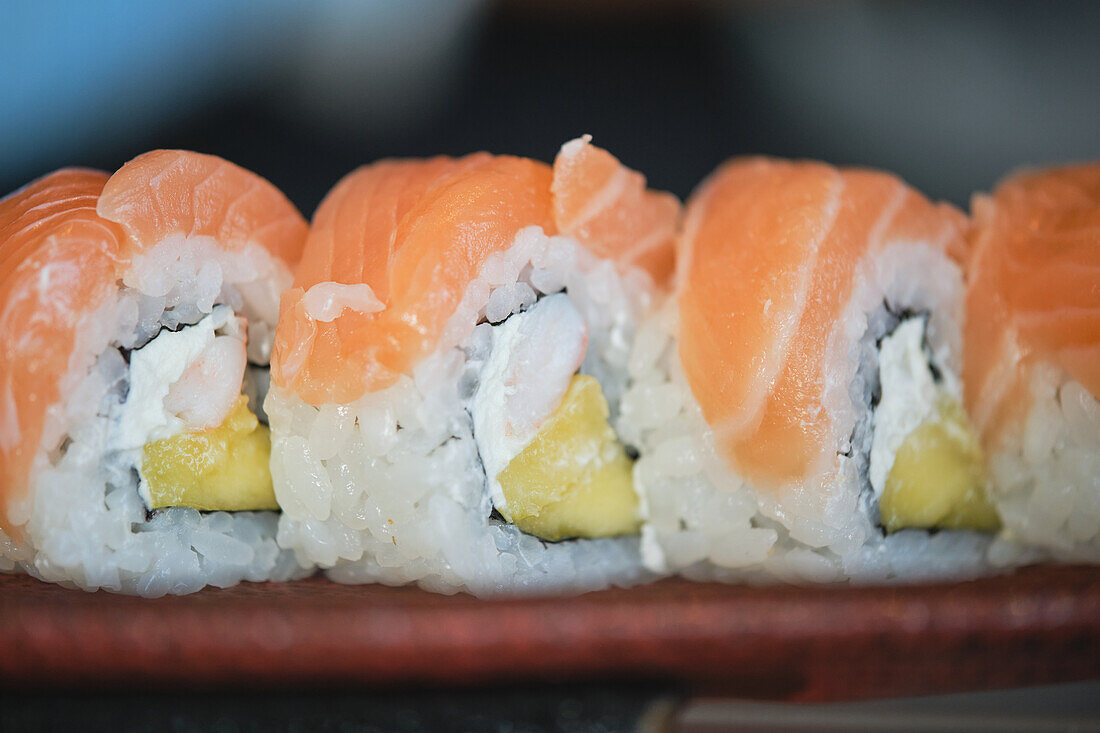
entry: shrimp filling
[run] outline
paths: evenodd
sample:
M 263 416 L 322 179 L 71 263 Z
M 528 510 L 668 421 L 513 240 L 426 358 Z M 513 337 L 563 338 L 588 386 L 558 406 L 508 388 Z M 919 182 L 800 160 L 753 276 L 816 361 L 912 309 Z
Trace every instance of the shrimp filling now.
M 277 509 L 269 466 L 270 444 L 269 430 L 257 416 L 265 377 L 248 365 L 246 353 L 246 323 L 227 306 L 220 305 L 199 322 L 174 331 L 164 330 L 142 347 L 130 353 L 129 391 L 115 422 L 111 447 L 131 456 L 140 478 L 139 491 L 148 509 L 183 506 L 204 510 L 246 510 Z
M 475 433 L 493 507 L 507 521 L 532 535 L 549 540 L 602 537 L 633 533 L 638 529 L 638 502 L 632 479 L 632 462 L 608 421 L 610 412 L 600 384 L 593 376 L 578 374 L 587 347 L 587 326 L 565 293 L 543 297 L 526 311 L 514 315 L 492 328 L 492 346 L 470 406 Z
M 878 503 L 882 524 L 889 533 L 906 528 L 939 528 L 995 530 L 1000 522 L 986 496 L 982 457 L 977 438 L 962 408 L 957 386 L 933 367 L 932 358 L 925 345 L 926 317 L 913 317 L 902 321 L 880 344 L 878 374 L 881 396 L 873 415 L 873 437 L 870 455 L 869 480 Z

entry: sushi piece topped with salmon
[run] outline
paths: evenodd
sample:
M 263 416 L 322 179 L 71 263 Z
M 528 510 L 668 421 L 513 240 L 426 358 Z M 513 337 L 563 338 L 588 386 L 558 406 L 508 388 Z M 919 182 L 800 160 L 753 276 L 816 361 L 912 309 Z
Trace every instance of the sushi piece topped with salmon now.
M 967 574 L 984 568 L 983 552 L 1000 520 L 986 498 L 981 453 L 963 407 L 960 379 L 966 217 L 950 206 L 930 202 L 899 179 L 881 172 L 763 158 L 728 161 L 703 183 L 690 199 L 678 255 L 676 297 L 641 330 L 630 363 L 632 387 L 622 399 L 621 433 L 641 449 L 634 480 L 646 501 L 645 545 L 647 564 L 699 577 L 730 579 L 765 577 L 801 582 Z
M 1034 545 L 1050 556 L 1071 561 L 1100 562 L 1100 265 L 1100 164 L 1092 163 L 1018 173 L 1001 183 L 992 194 L 975 196 L 972 204 L 971 277 L 967 295 L 966 357 L 963 370 L 965 394 L 989 460 L 993 499 L 1004 521 L 1006 543 L 999 548 L 1002 562 L 1011 562 Z
M 645 179 L 584 137 L 565 144 L 551 166 L 534 160 L 478 153 L 459 158 L 381 161 L 353 171 L 335 186 L 316 212 L 293 288 L 283 296 L 266 408 L 272 424 L 275 494 L 284 512 L 278 538 L 306 564 L 317 563 L 341 582 L 417 583 L 431 590 L 483 594 L 557 589 L 579 591 L 642 579 L 637 534 L 641 512 L 632 477 L 633 450 L 615 431 L 636 326 L 670 280 L 681 207 L 675 197 L 646 189 Z
M 0 332 L 6 347 L 0 358 L 0 565 L 60 583 L 152 596 L 300 573 L 295 562 L 275 546 L 276 502 L 269 470 L 270 441 L 262 406 L 280 291 L 289 285 L 305 239 L 307 223 L 281 193 L 267 181 L 220 158 L 186 151 L 157 150 L 138 157 L 113 174 L 70 169 L 47 175 L 0 201 Z

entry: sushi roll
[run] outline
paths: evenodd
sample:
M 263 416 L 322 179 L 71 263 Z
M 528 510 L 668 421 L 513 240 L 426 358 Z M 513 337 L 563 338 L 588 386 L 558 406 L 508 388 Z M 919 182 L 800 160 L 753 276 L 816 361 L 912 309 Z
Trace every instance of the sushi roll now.
M 580 590 L 637 582 L 644 576 L 638 551 L 639 507 L 631 476 L 632 452 L 614 430 L 636 326 L 670 276 L 680 207 L 674 196 L 647 190 L 644 178 L 584 138 L 564 144 L 552 167 L 532 160 L 479 153 L 460 158 L 384 161 L 355 170 L 336 185 L 316 211 L 295 285 L 283 296 L 266 406 L 273 432 L 272 472 L 282 513 L 278 537 L 305 565 L 318 564 L 339 582 L 417 583 L 430 591 L 487 594 L 521 591 Z
M 1100 562 L 1100 360 L 1100 163 L 1021 173 L 1006 180 L 990 195 L 976 196 L 973 205 L 971 280 L 967 297 L 966 357 L 963 373 L 967 399 L 989 461 L 992 498 L 1002 518 L 1006 542 L 998 547 L 997 562 L 1012 562 L 1030 546 L 1040 548 L 1043 556 L 1070 561 Z
M 985 498 L 980 449 L 962 407 L 960 378 L 966 218 L 951 206 L 932 204 L 895 177 L 871 170 L 839 169 L 820 163 L 755 158 L 734 160 L 719 168 L 689 199 L 678 260 L 676 294 L 639 332 L 629 364 L 631 387 L 622 399 L 620 433 L 640 450 L 634 481 L 645 498 L 644 548 L 647 565 L 700 578 L 833 582 L 855 577 L 870 580 L 979 572 L 997 516 Z
M 279 191 L 264 179 L 216 157 L 163 149 L 138 156 L 113 175 L 87 170 L 62 170 L 39 179 L 0 201 L 0 333 L 5 346 L 0 360 L 0 567 L 71 586 L 153 596 L 300 574 L 298 563 L 276 546 L 277 508 L 268 466 L 270 443 L 261 407 L 280 291 L 288 286 L 306 235 L 307 223 Z

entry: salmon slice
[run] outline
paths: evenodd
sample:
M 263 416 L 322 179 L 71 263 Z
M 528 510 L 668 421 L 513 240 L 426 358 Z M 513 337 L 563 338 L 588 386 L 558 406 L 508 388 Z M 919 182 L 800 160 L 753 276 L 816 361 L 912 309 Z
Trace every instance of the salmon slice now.
M 347 403 L 390 385 L 436 348 L 444 327 L 489 254 L 510 248 L 521 228 L 539 226 L 548 234 L 569 233 L 598 255 L 658 273 L 669 271 L 680 207 L 670 195 L 646 193 L 642 176 L 626 170 L 612 156 L 582 140 L 567 144 L 554 167 L 527 159 L 478 153 L 456 159 L 441 157 L 424 160 L 386 160 L 355 170 L 335 186 L 316 211 L 294 287 L 283 296 L 272 361 L 272 379 L 277 386 L 291 388 L 309 404 Z M 365 310 L 347 308 L 330 320 L 319 320 L 307 310 L 306 295 L 312 287 L 326 283 L 368 287 L 379 307 Z M 610 176 L 625 179 L 623 191 L 603 194 Z M 596 197 L 597 205 L 582 213 L 587 201 Z
M 988 444 L 1027 407 L 1026 374 L 1030 365 L 1046 361 L 1062 368 L 1094 396 L 1100 395 L 1100 164 L 1084 164 L 1018 174 L 1005 181 L 990 195 L 976 196 L 972 204 L 973 224 L 969 238 L 972 246 L 971 275 L 967 296 L 966 348 L 963 373 L 966 400 Z
M 591 135 L 565 143 L 554 162 L 552 188 L 554 219 L 559 232 L 577 239 L 598 256 L 626 264 L 634 264 L 648 271 L 658 284 L 666 283 L 674 267 L 675 240 L 679 222 L 680 202 L 669 193 L 647 190 L 645 176 L 625 167 L 610 153 L 591 144 Z
M 121 261 L 121 230 L 96 214 L 96 203 L 108 176 L 98 171 L 67 169 L 45 176 L 0 201 L 0 340 L 5 345 L 0 355 L 0 507 L 0 528 L 16 537 L 8 511 L 13 502 L 25 496 L 30 470 L 40 447 L 48 410 L 60 400 L 62 377 L 71 371 L 80 319 L 98 308 L 115 288 Z
M 306 401 L 348 403 L 365 393 L 389 386 L 432 348 L 486 255 L 509 247 L 519 230 L 531 224 L 550 229 L 549 166 L 517 158 L 477 155 L 470 158 L 385 162 L 361 168 L 343 179 L 317 210 L 294 288 L 283 295 L 272 361 L 272 377 L 275 384 L 294 388 Z M 328 281 L 349 285 L 366 284 L 386 307 L 378 314 L 347 309 L 327 323 L 310 317 L 303 298 L 310 287 Z
M 394 243 L 392 236 L 397 224 L 431 186 L 442 178 L 466 166 L 476 166 L 488 155 L 482 154 L 456 160 L 444 156 L 422 161 L 385 160 L 361 168 L 344 177 L 327 195 L 315 213 L 309 233 L 308 256 L 303 259 L 296 274 L 295 285 L 304 288 L 327 281 L 349 284 L 369 283 L 377 298 L 385 300 L 389 293 L 388 265 Z M 338 239 L 350 242 L 389 242 L 387 246 L 366 247 L 338 246 Z
M 752 158 L 732 161 L 719 169 L 690 200 L 682 245 L 678 289 L 681 328 L 680 355 L 687 379 L 724 454 L 743 477 L 761 486 L 782 486 L 804 481 L 831 465 L 837 452 L 835 417 L 823 404 L 827 389 L 842 378 L 829 356 L 830 336 L 838 326 L 858 284 L 858 266 L 868 257 L 895 242 L 920 241 L 961 256 L 964 217 L 949 206 L 932 204 L 891 175 L 868 170 L 838 169 L 819 163 Z
M 300 258 L 308 224 L 297 210 L 276 187 L 262 177 L 216 156 L 178 150 L 156 150 L 138 156 L 119 169 L 105 185 L 97 206 L 98 215 L 120 225 L 127 235 L 129 246 L 139 251 L 153 246 L 171 236 L 210 237 L 225 251 L 239 251 L 249 244 L 257 244 L 293 268 Z

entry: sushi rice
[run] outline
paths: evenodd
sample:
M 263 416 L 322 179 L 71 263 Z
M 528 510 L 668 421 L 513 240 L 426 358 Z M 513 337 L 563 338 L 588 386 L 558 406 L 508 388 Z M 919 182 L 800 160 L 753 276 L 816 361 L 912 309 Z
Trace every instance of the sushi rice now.
M 1020 368 L 1024 398 L 988 450 L 989 498 L 1003 527 L 998 533 L 945 528 L 888 530 L 878 502 L 903 440 L 927 417 L 938 390 L 962 402 L 967 283 L 950 247 L 951 225 L 939 241 L 894 240 L 855 256 L 855 273 L 824 347 L 825 383 L 816 408 L 831 417 L 824 472 L 815 466 L 782 486 L 757 485 L 739 474 L 724 437 L 709 425 L 681 360 L 681 308 L 642 267 L 597 255 L 580 236 L 550 235 L 541 226 L 525 226 L 505 248 L 485 257 L 427 356 L 411 358 L 407 374 L 346 404 L 312 404 L 290 386 L 267 386 L 281 293 L 293 285 L 289 265 L 258 244 L 231 251 L 209 236 L 176 234 L 133 256 L 112 293 L 82 317 L 68 368 L 59 378 L 60 400 L 49 408 L 26 493 L 12 495 L 6 508 L 11 532 L 0 531 L 0 571 L 22 572 L 67 586 L 152 596 L 191 593 L 205 586 L 304 577 L 318 568 L 340 583 L 417 584 L 430 591 L 479 595 L 584 591 L 642 583 L 670 574 L 723 582 L 872 583 L 969 578 L 1043 560 L 1100 563 L 1100 401 L 1067 371 L 1050 360 L 1025 361 L 1014 337 L 1001 341 L 1003 368 Z M 506 498 L 497 478 L 535 434 L 516 434 L 505 396 L 505 373 L 523 340 L 539 341 L 524 374 L 540 398 L 562 399 L 553 382 L 565 365 L 597 380 L 617 438 L 631 456 L 640 532 L 611 538 L 543 540 L 505 519 Z M 156 509 L 142 472 L 141 448 L 157 437 L 167 391 L 193 363 L 174 353 L 248 324 L 244 390 L 252 412 L 271 425 L 271 477 L 280 511 L 203 511 L 183 505 Z M 368 285 L 322 281 L 302 293 L 301 308 L 315 322 L 333 322 L 346 309 L 369 315 L 387 309 Z M 867 236 L 877 243 L 909 193 L 900 183 L 892 204 Z M 17 443 L 19 428 L 14 408 L 0 420 Z M 1005 395 L 981 395 L 991 413 Z M 563 147 L 576 153 L 588 138 Z
M 1100 252 L 1100 165 L 1089 163 L 1015 172 L 989 193 L 975 195 L 972 201 L 971 272 L 966 309 L 980 316 L 968 323 L 965 373 L 969 407 L 982 435 L 989 466 L 993 498 L 1004 525 L 996 559 L 1006 563 L 1039 556 L 1065 562 L 1100 562 L 1100 347 L 1100 293 L 1095 272 Z
M 6 482 L 0 489 L 0 570 L 19 571 L 66 586 L 151 596 L 188 593 L 207 585 L 228 586 L 243 580 L 287 579 L 304 572 L 275 542 L 277 519 L 274 511 L 199 511 L 275 507 L 267 464 L 266 429 L 259 422 L 280 293 L 287 287 L 308 226 L 291 204 L 267 181 L 218 157 L 166 149 L 140 155 L 112 174 L 68 168 L 45 176 L 0 201 L 4 271 L 0 321 L 8 346 L 4 353 L 0 463 Z
M 845 415 L 850 439 L 835 447 L 841 462 L 826 493 L 783 494 L 781 500 L 741 479 L 715 449 L 714 436 L 683 374 L 675 339 L 679 331 L 677 302 L 671 298 L 641 328 L 629 361 L 631 386 L 623 398 L 618 430 L 623 439 L 638 446 L 641 456 L 635 467 L 635 485 L 644 496 L 647 514 L 643 532 L 643 549 L 647 567 L 702 580 L 740 581 L 837 582 L 852 579 L 863 582 L 972 577 L 989 570 L 990 537 L 978 532 L 907 530 L 885 535 L 881 528 L 868 473 L 873 440 L 873 400 L 878 387 L 879 342 L 898 327 L 900 312 L 928 314 L 927 337 L 934 361 L 946 374 L 957 373 L 961 352 L 962 272 L 935 248 L 908 245 L 888 248 L 863 263 L 856 290 L 828 349 L 844 378 L 830 387 L 824 401 L 830 410 Z
M 1005 525 L 1002 541 L 998 544 L 994 558 L 999 564 L 1033 562 L 1042 557 L 1067 562 L 1100 562 L 1100 403 L 1084 387 L 1055 365 L 1044 362 L 1031 369 L 1028 384 L 1028 401 L 1021 424 L 1006 432 L 989 459 L 994 501 Z
M 63 400 L 49 415 L 31 491 L 9 513 L 24 535 L 21 542 L 0 533 L 0 562 L 4 570 L 21 569 L 41 579 L 91 590 L 98 588 L 147 596 L 190 593 L 206 585 L 228 586 L 243 580 L 280 580 L 304 574 L 289 552 L 279 550 L 275 541 L 277 515 L 273 512 L 200 512 L 194 508 L 174 507 L 148 512 L 139 492 L 139 477 L 131 454 L 109 449 L 129 387 L 128 351 L 144 346 L 164 329 L 174 330 L 200 320 L 221 303 L 248 318 L 250 359 L 266 364 L 279 291 L 289 283 L 289 273 L 259 248 L 226 254 L 213 243 L 199 239 L 165 241 L 142 256 L 127 277 L 128 285 L 84 319 Z
M 588 349 L 580 370 L 599 379 L 614 419 L 626 383 L 629 348 L 638 322 L 654 298 L 652 280 L 638 268 L 619 272 L 611 261 L 598 259 L 572 238 L 546 235 L 539 227 L 522 228 L 511 247 L 486 259 L 445 328 L 436 350 L 390 388 L 370 393 L 351 404 L 311 406 L 287 390 L 273 387 L 265 404 L 273 430 L 273 476 L 282 512 L 278 543 L 293 550 L 304 566 L 317 563 L 337 582 L 401 584 L 415 582 L 429 590 L 448 593 L 463 590 L 476 594 L 571 592 L 636 583 L 655 577 L 641 567 L 637 536 L 546 542 L 495 516 L 469 407 L 490 350 L 493 325 L 531 307 L 539 297 L 564 292 L 588 326 Z

